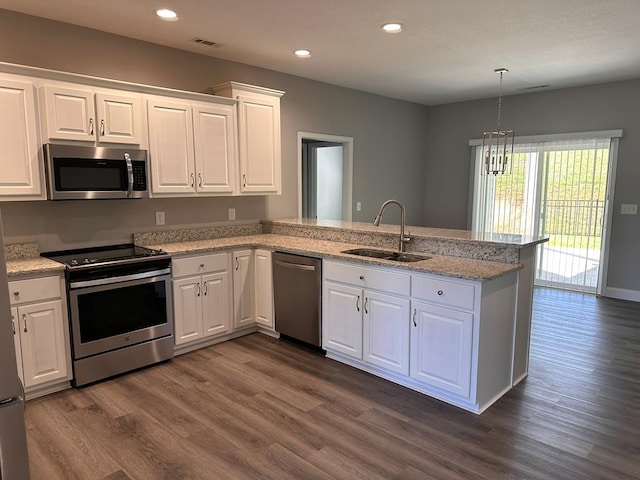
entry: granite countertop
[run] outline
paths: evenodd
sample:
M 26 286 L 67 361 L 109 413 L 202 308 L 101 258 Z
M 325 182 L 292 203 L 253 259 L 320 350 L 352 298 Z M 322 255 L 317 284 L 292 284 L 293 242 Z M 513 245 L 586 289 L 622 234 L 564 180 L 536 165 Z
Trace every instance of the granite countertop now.
M 32 274 L 50 273 L 53 272 L 58 273 L 65 270 L 65 265 L 47 258 L 41 257 L 32 257 L 30 258 L 23 258 L 11 260 L 7 260 L 6 264 L 7 270 L 7 274 L 9 278 L 21 275 Z
M 495 245 L 516 246 L 522 247 L 539 244 L 548 241 L 548 237 L 531 236 L 452 229 L 412 226 L 406 225 L 405 232 L 413 237 L 419 237 L 435 239 L 466 241 L 484 243 Z M 262 221 L 266 224 L 317 227 L 332 230 L 374 233 L 385 233 L 397 235 L 399 231 L 399 225 L 387 224 L 382 223 L 376 227 L 372 223 L 331 220 L 320 220 L 294 217 Z
M 361 245 L 272 234 L 259 234 L 246 236 L 146 245 L 150 248 L 161 249 L 171 255 L 178 255 L 204 253 L 240 248 L 262 248 L 325 258 L 346 260 L 366 264 L 397 268 L 405 270 L 442 275 L 459 278 L 482 281 L 494 279 L 521 269 L 521 265 L 449 256 L 433 255 L 429 259 L 417 262 L 407 263 L 400 263 L 392 261 L 358 256 L 340 253 L 344 250 L 364 247 Z

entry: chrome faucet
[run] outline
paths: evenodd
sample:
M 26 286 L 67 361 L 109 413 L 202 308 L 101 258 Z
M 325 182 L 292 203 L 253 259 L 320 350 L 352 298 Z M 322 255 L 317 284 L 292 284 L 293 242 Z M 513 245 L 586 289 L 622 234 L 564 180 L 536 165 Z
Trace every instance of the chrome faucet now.
M 410 242 L 413 238 L 409 236 L 405 236 L 405 208 L 401 202 L 391 199 L 384 202 L 381 206 L 373 222 L 374 226 L 379 226 L 382 216 L 384 209 L 390 204 L 394 204 L 398 205 L 401 211 L 401 223 L 400 228 L 399 249 L 400 253 L 405 251 L 405 244 Z

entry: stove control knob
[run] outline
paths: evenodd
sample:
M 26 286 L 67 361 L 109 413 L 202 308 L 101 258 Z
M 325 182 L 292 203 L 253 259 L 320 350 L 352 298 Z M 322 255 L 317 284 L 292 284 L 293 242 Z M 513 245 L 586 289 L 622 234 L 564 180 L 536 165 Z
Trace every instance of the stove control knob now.
M 85 264 L 89 264 L 91 263 L 89 259 L 87 258 L 85 258 L 82 263 Z
M 70 263 L 72 267 L 73 266 L 77 266 L 79 264 L 77 260 L 78 259 L 72 259 Z

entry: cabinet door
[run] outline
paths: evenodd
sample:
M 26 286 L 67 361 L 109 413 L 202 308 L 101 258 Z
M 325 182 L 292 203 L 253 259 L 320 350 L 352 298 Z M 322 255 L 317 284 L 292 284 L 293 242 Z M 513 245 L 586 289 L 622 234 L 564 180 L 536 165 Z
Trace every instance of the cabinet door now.
M 363 359 L 370 363 L 404 375 L 409 375 L 409 360 L 410 304 L 409 300 L 402 298 L 365 290 L 363 308 L 364 312 L 363 325 Z
M 240 172 L 240 188 L 242 193 L 280 193 L 281 163 L 280 126 L 280 103 L 279 98 L 267 96 L 250 96 L 238 95 L 239 127 L 239 150 L 241 171 Z
M 199 339 L 203 337 L 203 320 L 201 295 L 202 291 L 201 281 L 201 277 L 191 277 L 173 281 L 174 326 L 175 332 L 175 344 L 179 345 Z
M 203 306 L 203 330 L 204 336 L 212 336 L 230 332 L 232 323 L 231 307 L 232 303 L 231 296 L 231 291 L 229 279 L 229 274 L 226 270 L 202 276 L 203 290 L 202 302 Z
M 234 252 L 233 266 L 234 270 L 234 327 L 238 328 L 250 325 L 255 323 L 254 298 L 254 287 L 253 256 L 253 250 L 243 250 Z
M 0 77 L 0 196 L 7 200 L 44 199 L 44 189 L 42 188 L 41 163 L 39 159 L 39 144 L 35 98 L 35 86 L 31 83 L 14 81 Z
M 65 322 L 62 315 L 62 304 L 59 300 L 18 307 L 18 317 L 20 325 L 21 347 L 22 351 L 24 380 L 25 387 L 30 387 L 54 380 L 67 378 L 67 357 L 65 345 Z
M 20 336 L 20 326 L 18 322 L 18 309 L 14 307 L 15 308 L 11 308 L 11 317 L 13 330 L 14 344 L 17 366 L 18 374 L 20 381 L 24 384 L 23 368 L 22 363 L 22 354 Z
M 255 296 L 256 300 L 255 313 L 256 322 L 260 325 L 271 329 L 274 327 L 273 304 L 273 289 L 272 266 L 271 252 L 266 250 L 257 249 L 255 252 Z
M 95 141 L 96 135 L 94 100 L 93 91 L 77 88 L 67 88 L 59 86 L 43 86 L 44 96 L 46 135 L 51 140 L 66 140 Z
M 236 156 L 236 142 L 235 111 L 232 105 L 205 105 L 195 104 L 193 108 L 194 136 L 194 148 L 197 191 L 203 193 L 230 194 L 234 193 Z
M 419 302 L 413 302 L 411 337 L 410 376 L 422 382 L 463 397 L 469 397 L 470 391 L 472 352 L 473 314 Z
M 96 93 L 97 126 L 98 142 L 108 143 L 131 144 L 140 144 L 142 141 L 142 109 L 140 97 L 132 94 L 128 95 L 116 93 Z
M 322 315 L 323 339 L 323 348 L 339 352 L 357 359 L 362 359 L 362 320 L 363 294 L 361 289 L 325 281 L 323 291 L 323 311 Z
M 192 112 L 190 104 L 160 99 L 149 99 L 147 104 L 149 128 L 149 153 L 151 162 L 151 187 L 153 195 L 189 193 L 194 195 L 196 182 L 194 168 Z

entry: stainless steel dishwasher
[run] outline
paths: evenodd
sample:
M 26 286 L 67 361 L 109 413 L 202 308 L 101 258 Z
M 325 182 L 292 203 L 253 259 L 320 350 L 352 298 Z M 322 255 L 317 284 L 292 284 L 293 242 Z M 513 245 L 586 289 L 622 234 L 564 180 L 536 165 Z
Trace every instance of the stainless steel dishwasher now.
M 282 335 L 299 340 L 317 347 L 321 347 L 321 259 L 279 252 L 272 254 L 274 294 L 275 322 L 275 329 Z

